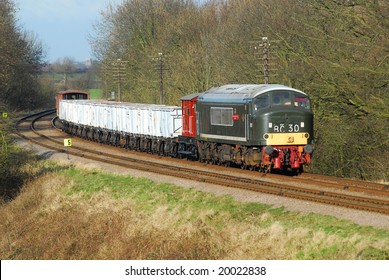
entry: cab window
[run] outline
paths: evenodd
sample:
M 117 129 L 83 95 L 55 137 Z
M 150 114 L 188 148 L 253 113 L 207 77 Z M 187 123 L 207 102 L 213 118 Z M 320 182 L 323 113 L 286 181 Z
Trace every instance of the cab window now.
M 291 97 L 289 92 L 287 91 L 276 91 L 272 93 L 272 106 L 290 106 L 291 104 Z
M 307 96 L 301 96 L 295 95 L 294 100 L 294 107 L 299 108 L 310 109 L 310 102 Z
M 254 104 L 254 109 L 257 110 L 269 107 L 269 95 L 267 94 L 263 95 L 262 95 L 256 98 L 255 97 Z

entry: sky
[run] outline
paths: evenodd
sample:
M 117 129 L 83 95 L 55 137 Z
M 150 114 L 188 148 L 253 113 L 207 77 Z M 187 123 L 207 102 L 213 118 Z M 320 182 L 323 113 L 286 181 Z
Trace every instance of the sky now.
M 51 63 L 57 60 L 68 56 L 76 61 L 82 62 L 89 58 L 93 58 L 88 40 L 89 34 L 93 34 L 93 24 L 100 20 L 100 11 L 105 9 L 110 2 L 114 4 L 121 3 L 123 0 L 14 0 L 17 7 L 17 16 L 19 24 L 23 29 L 29 32 L 33 32 L 42 43 L 46 51 L 46 55 L 47 61 Z

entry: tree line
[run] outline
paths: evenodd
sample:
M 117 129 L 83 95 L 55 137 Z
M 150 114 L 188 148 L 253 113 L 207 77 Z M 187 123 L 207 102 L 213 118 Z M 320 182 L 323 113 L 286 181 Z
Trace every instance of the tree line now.
M 389 179 L 387 164 L 389 157 L 389 4 L 382 0 L 238 0 L 210 0 L 199 5 L 195 0 L 127 0 L 117 7 L 109 6 L 101 15 L 101 19 L 95 26 L 95 32 L 90 40 L 95 55 L 101 63 L 101 74 L 103 90 L 109 92 L 116 89 L 120 82 L 122 99 L 134 102 L 159 103 L 160 83 L 163 76 L 165 103 L 178 105 L 180 97 L 190 93 L 203 91 L 211 87 L 228 83 L 263 83 L 263 59 L 262 38 L 267 36 L 270 46 L 270 82 L 288 85 L 309 93 L 314 105 L 316 138 L 315 162 L 311 170 L 333 175 L 354 177 L 366 179 Z M 125 62 L 121 71 L 114 63 L 119 59 Z M 164 60 L 161 74 L 160 59 Z
M 160 103 L 161 83 L 163 81 L 164 103 L 178 105 L 180 97 L 193 92 L 200 92 L 214 86 L 230 83 L 263 83 L 263 38 L 268 37 L 270 53 L 269 61 L 270 83 L 284 84 L 307 92 L 313 101 L 315 117 L 315 135 L 316 141 L 312 171 L 339 176 L 389 180 L 389 172 L 386 163 L 389 157 L 389 4 L 384 0 L 208 0 L 200 4 L 195 0 L 126 0 L 117 6 L 107 6 L 90 37 L 90 43 L 100 66 L 101 85 L 107 97 L 120 86 L 122 101 Z M 12 0 L 0 0 L 0 102 L 1 110 L 6 106 L 16 109 L 31 109 L 52 103 L 55 90 L 47 81 L 39 78 L 44 63 L 45 53 L 42 45 L 33 34 L 25 31 L 18 25 Z
M 10 0 L 1 0 L 0 3 L 0 105 L 3 111 L 5 107 L 12 109 L 32 109 L 45 103 L 45 97 L 41 97 L 40 83 L 38 76 L 44 64 L 45 52 L 43 46 L 34 33 L 25 31 L 18 23 L 16 16 L 16 8 L 14 2 Z
M 30 171 L 34 168 L 28 168 L 37 165 L 31 153 L 23 151 L 14 144 L 11 135 L 14 121 L 15 113 L 25 110 L 31 110 L 48 106 L 53 107 L 53 91 L 51 87 L 45 86 L 39 78 L 44 62 L 45 54 L 44 49 L 41 43 L 33 33 L 25 31 L 18 23 L 16 16 L 16 7 L 13 1 L 9 0 L 0 0 L 0 112 L 7 113 L 6 115 L 0 114 L 0 203 L 11 199 L 17 195 L 21 187 L 25 181 L 34 176 Z

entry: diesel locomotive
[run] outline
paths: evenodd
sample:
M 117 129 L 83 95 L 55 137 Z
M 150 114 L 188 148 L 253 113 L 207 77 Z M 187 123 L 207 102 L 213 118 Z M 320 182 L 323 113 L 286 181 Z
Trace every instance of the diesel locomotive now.
M 309 98 L 305 92 L 283 85 L 269 84 L 230 84 L 212 88 L 204 92 L 191 94 L 181 98 L 181 107 L 147 104 L 138 104 L 118 102 L 64 100 L 59 102 L 59 115 L 64 131 L 90 140 L 136 150 L 227 166 L 239 166 L 243 169 L 269 171 L 273 169 L 291 169 L 295 171 L 302 171 L 303 167 L 310 163 L 313 150 L 313 115 Z M 80 107 L 80 102 L 85 105 Z M 161 133 L 163 129 L 167 133 Z

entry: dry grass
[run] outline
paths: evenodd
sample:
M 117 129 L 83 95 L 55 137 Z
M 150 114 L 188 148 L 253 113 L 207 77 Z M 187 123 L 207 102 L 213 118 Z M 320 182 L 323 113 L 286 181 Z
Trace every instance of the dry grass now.
M 362 235 L 357 233 L 341 235 L 309 227 L 304 223 L 291 227 L 279 219 L 276 212 L 266 210 L 254 215 L 252 210 L 247 210 L 247 216 L 233 212 L 242 205 L 236 202 L 225 209 L 212 207 L 215 203 L 210 196 L 178 188 L 172 195 L 179 199 L 191 199 L 195 196 L 202 201 L 201 208 L 197 203 L 181 201 L 170 203 L 165 191 L 158 192 L 158 186 L 151 189 L 154 199 L 152 203 L 153 207 L 137 200 L 139 196 L 123 195 L 119 198 L 115 198 L 115 189 L 108 186 L 92 192 L 77 189 L 82 179 L 69 179 L 69 175 L 56 173 L 49 175 L 44 175 L 24 188 L 21 194 L 12 202 L 1 206 L 0 213 L 2 219 L 0 230 L 0 259 L 297 259 L 334 259 L 389 258 L 389 246 L 388 233 L 384 231 L 365 230 L 368 234 Z M 76 172 L 77 176 L 83 176 L 83 172 Z M 135 193 L 140 193 L 138 188 Z

